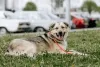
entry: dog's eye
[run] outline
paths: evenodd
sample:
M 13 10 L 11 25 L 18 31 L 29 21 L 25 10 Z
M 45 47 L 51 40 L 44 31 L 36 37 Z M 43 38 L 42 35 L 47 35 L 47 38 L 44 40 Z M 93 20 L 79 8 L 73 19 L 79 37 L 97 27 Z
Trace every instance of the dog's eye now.
M 61 28 L 64 29 L 62 28 L 66 28 L 62 26 Z
M 58 29 L 58 27 L 54 28 L 57 29 Z

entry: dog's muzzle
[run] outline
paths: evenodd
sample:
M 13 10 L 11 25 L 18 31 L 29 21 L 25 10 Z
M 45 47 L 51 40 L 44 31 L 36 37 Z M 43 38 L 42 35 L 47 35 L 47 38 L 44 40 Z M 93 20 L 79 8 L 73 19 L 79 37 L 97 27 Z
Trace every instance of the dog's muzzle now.
M 64 39 L 65 32 L 59 31 L 61 32 L 56 33 L 57 39 L 62 40 Z

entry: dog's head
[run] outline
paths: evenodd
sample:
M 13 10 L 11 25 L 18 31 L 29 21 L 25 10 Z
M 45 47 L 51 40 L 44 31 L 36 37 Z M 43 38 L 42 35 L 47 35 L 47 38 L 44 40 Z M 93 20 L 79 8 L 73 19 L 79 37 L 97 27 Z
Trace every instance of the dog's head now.
M 67 23 L 63 22 L 58 22 L 60 23 L 54 23 L 50 25 L 49 30 L 51 35 L 58 40 L 62 41 L 66 35 L 67 34 L 68 36 L 68 31 L 69 27 Z

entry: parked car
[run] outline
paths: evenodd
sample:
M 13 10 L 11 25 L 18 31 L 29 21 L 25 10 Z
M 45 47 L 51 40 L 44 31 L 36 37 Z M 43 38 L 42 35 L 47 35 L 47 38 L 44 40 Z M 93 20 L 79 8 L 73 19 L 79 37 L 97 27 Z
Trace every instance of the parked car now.
M 35 32 L 39 32 L 42 31 L 40 32 L 44 31 L 48 31 L 49 29 L 50 24 L 51 24 L 58 21 L 59 23 L 60 18 L 59 18 L 55 15 L 49 12 L 50 13 L 42 13 L 44 12 L 40 13 L 37 14 L 37 18 L 33 18 L 32 22 L 30 23 L 32 23 L 31 26 L 32 30 Z M 36 15 L 35 14 L 35 16 L 36 16 Z
M 35 12 L 31 11 L 21 11 L 19 12 L 14 12 L 16 13 L 12 16 L 14 16 L 13 19 L 15 18 L 22 19 L 26 19 L 30 21 L 31 25 L 30 26 L 33 32 L 40 32 L 47 31 L 49 29 L 49 25 L 52 23 L 59 21 L 63 21 L 59 19 L 61 18 L 59 18 L 55 15 L 50 12 L 34 11 Z
M 89 18 L 95 19 L 96 20 L 100 20 L 100 13 L 96 12 L 95 12 L 91 13 L 91 14 Z
M 80 28 L 85 28 L 85 22 L 83 17 L 75 15 L 76 14 L 71 14 L 72 21 L 74 25 L 75 26 L 71 28 L 82 29 Z
M 71 16 L 72 15 L 83 18 L 85 21 L 88 21 L 88 19 L 90 16 L 88 12 L 71 12 Z
M 7 14 L 6 16 L 6 13 L 4 11 L 0 11 L 0 34 L 4 34 L 8 32 L 18 32 L 27 31 L 31 29 L 30 26 L 30 22 L 28 20 L 22 19 L 17 19 L 9 18 Z M 14 17 L 13 15 L 12 17 Z

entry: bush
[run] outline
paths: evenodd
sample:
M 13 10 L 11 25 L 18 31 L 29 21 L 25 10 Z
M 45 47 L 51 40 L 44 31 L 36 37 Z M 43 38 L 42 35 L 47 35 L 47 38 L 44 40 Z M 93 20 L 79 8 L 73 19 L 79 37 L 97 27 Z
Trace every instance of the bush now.
M 37 10 L 37 6 L 32 2 L 28 2 L 24 8 L 23 10 L 26 11 L 36 11 Z

